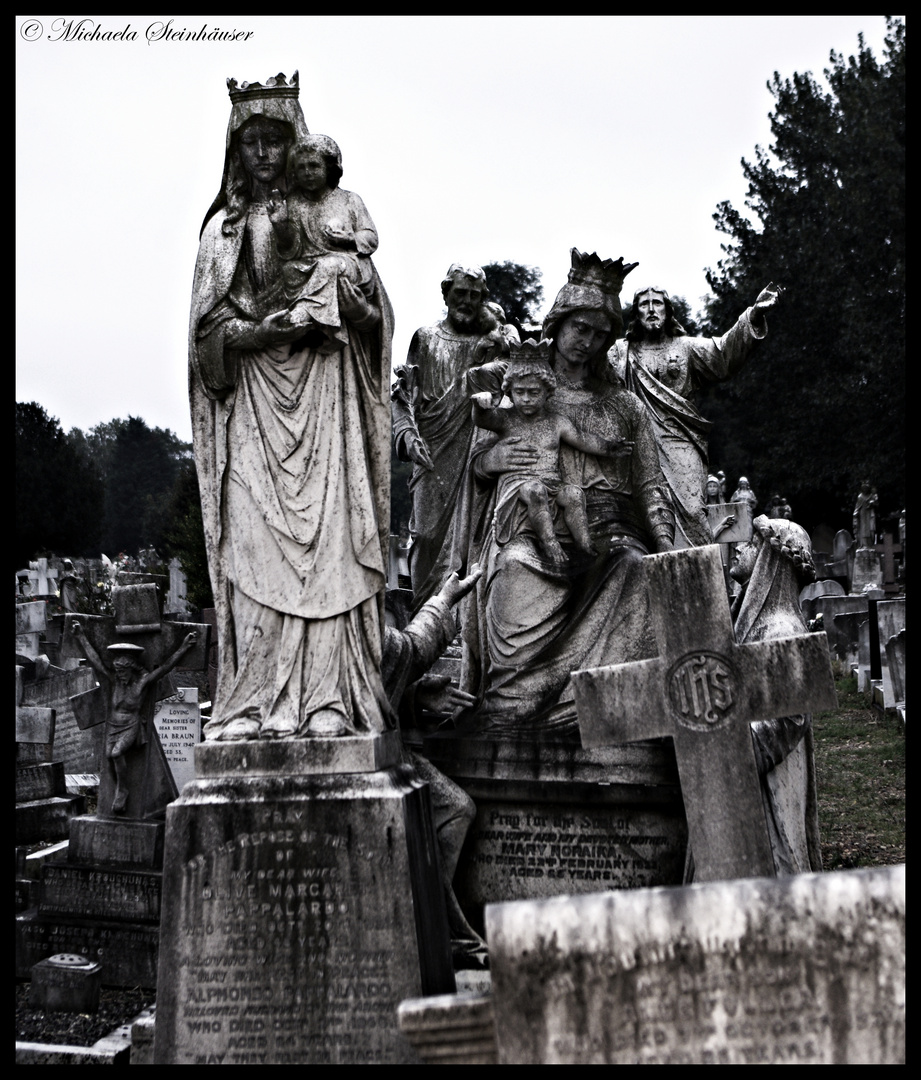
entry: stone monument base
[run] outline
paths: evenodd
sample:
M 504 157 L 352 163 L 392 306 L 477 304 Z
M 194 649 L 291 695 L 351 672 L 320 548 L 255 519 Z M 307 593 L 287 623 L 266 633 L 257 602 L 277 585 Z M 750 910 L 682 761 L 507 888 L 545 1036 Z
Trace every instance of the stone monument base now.
M 851 594 L 860 595 L 868 589 L 880 589 L 883 584 L 883 575 L 881 567 L 879 554 L 875 548 L 858 548 L 856 552 L 850 590 Z
M 435 766 L 463 788 L 477 804 L 477 817 L 469 832 L 454 880 L 455 892 L 470 923 L 482 933 L 484 904 L 619 889 L 682 883 L 687 843 L 687 829 L 672 743 L 667 739 L 585 751 L 578 743 L 558 741 L 531 742 L 437 734 L 424 740 L 423 753 Z
M 203 744 L 196 749 L 197 776 L 168 811 L 155 1051 L 157 1064 L 366 1063 L 419 1063 L 397 1026 L 396 1007 L 408 995 L 450 993 L 454 986 L 449 937 L 427 786 L 399 758 L 399 735 L 389 732 L 380 738 L 356 740 L 300 740 L 270 743 Z M 353 771 L 335 774 L 336 761 Z

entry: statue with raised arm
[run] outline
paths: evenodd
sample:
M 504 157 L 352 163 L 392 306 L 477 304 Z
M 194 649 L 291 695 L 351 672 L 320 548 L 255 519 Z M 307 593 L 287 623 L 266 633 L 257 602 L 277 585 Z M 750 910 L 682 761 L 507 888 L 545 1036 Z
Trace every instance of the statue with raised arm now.
M 109 662 L 103 660 L 89 639 L 81 623 L 75 620 L 71 624 L 71 629 L 101 684 L 108 693 L 108 711 L 105 726 L 105 754 L 114 771 L 116 787 L 111 809 L 116 815 L 124 812 L 130 794 L 128 780 L 129 770 L 127 755 L 134 747 L 144 745 L 149 740 L 153 703 L 150 692 L 161 678 L 174 668 L 198 640 L 197 631 L 188 633 L 178 648 L 154 670 L 148 672 L 143 665 L 144 648 L 130 643 L 115 643 L 107 647 Z
M 416 609 L 437 591 L 450 572 L 451 526 L 471 448 L 476 439 L 469 398 L 473 392 L 499 392 L 509 343 L 515 329 L 499 323 L 495 306 L 486 304 L 486 277 L 481 267 L 451 264 L 441 286 L 448 314 L 440 323 L 418 329 L 412 339 L 405 365 L 397 369 L 392 396 L 393 440 L 398 459 L 414 463 L 409 487 L 412 496 L 410 571 Z
M 662 468 L 669 488 L 676 515 L 676 548 L 709 544 L 711 540 L 704 505 L 710 423 L 701 417 L 694 404 L 694 396 L 703 385 L 728 379 L 743 366 L 756 343 L 767 335 L 766 312 L 775 305 L 784 290 L 771 282 L 724 336 L 717 338 L 689 337 L 677 320 L 668 293 L 660 287 L 647 287 L 636 292 L 633 301 L 633 317 L 624 339 L 614 344 L 608 358 L 625 386 L 645 402 L 658 442 Z

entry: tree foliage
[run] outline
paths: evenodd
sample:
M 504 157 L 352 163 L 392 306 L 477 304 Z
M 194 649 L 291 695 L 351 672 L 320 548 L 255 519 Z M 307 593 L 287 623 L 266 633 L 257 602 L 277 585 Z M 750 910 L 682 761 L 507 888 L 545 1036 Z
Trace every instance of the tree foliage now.
M 533 322 L 543 300 L 543 289 L 540 283 L 542 272 L 537 268 L 506 261 L 486 264 L 482 268 L 486 276 L 488 291 L 488 299 L 501 305 L 506 313 L 507 320 L 515 325 L 520 333 L 522 325 Z
M 57 419 L 48 415 L 44 408 L 36 402 L 16 404 L 16 532 L 15 547 L 17 563 L 24 563 L 38 555 L 57 553 L 79 556 L 98 553 L 103 493 L 101 478 L 91 464 L 85 460 L 69 441 Z
M 114 555 L 121 551 L 132 553 L 146 547 L 159 547 L 164 543 L 168 506 L 183 463 L 190 455 L 191 447 L 168 429 L 150 428 L 141 417 L 131 416 L 96 425 L 86 434 L 76 428 L 68 436 L 100 473 L 105 488 L 101 549 Z
M 882 512 L 897 512 L 904 504 L 904 403 L 903 392 L 905 309 L 905 25 L 890 17 L 882 63 L 860 40 L 855 57 L 831 53 L 826 89 L 808 73 L 785 78 L 776 73 L 768 86 L 777 104 L 770 116 L 773 142 L 768 151 L 756 146 L 754 161 L 741 162 L 749 186 L 745 205 L 755 217 L 752 221 L 725 201 L 713 216 L 719 229 L 731 238 L 716 269 L 706 272 L 713 293 L 706 310 L 709 332 L 724 332 L 769 280 L 782 285 L 787 293 L 769 320 L 771 332 L 751 364 L 732 381 L 701 398 L 701 412 L 714 421 L 710 460 L 730 474 L 746 473 L 759 493 L 780 489 L 793 504 L 797 520 L 839 522 L 850 510 L 863 478 L 878 486 Z
M 17 549 L 20 561 L 48 552 L 70 557 L 97 556 L 104 551 L 114 558 L 120 551 L 133 554 L 142 549 L 162 546 L 170 524 L 171 500 L 181 467 L 190 457 L 192 448 L 167 429 L 151 428 L 139 417 L 120 418 L 96 426 L 86 433 L 76 427 L 65 435 L 56 419 L 48 416 L 42 405 L 17 402 L 16 460 L 17 478 Z
M 188 460 L 181 465 L 178 477 L 166 508 L 164 533 L 165 555 L 178 558 L 187 580 L 187 600 L 193 608 L 208 608 L 214 605 L 212 589 L 209 573 L 197 471 L 194 461 Z

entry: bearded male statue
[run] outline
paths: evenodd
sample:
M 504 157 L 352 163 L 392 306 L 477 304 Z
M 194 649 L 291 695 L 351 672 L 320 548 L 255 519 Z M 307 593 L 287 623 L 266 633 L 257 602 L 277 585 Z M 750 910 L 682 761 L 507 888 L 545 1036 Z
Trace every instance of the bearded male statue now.
M 471 415 L 470 395 L 475 392 L 500 390 L 505 364 L 498 358 L 508 353 L 508 340 L 518 337 L 513 327 L 498 323 L 494 305 L 487 305 L 486 279 L 482 268 L 451 264 L 441 286 L 448 314 L 440 323 L 418 329 L 412 338 L 405 366 L 398 368 L 392 394 L 393 439 L 398 458 L 414 463 L 410 486 L 412 506 L 409 564 L 416 611 L 438 590 L 450 572 L 451 524 L 475 433 Z
M 675 548 L 705 545 L 712 542 L 704 508 L 710 422 L 701 417 L 694 404 L 694 394 L 705 385 L 727 379 L 743 367 L 757 341 L 767 336 L 766 310 L 774 306 L 784 290 L 771 282 L 725 335 L 719 338 L 689 337 L 677 319 L 668 293 L 660 287 L 647 287 L 634 294 L 632 319 L 624 339 L 615 342 L 607 355 L 621 381 L 646 404 L 659 447 L 661 466 L 671 495 L 676 518 Z

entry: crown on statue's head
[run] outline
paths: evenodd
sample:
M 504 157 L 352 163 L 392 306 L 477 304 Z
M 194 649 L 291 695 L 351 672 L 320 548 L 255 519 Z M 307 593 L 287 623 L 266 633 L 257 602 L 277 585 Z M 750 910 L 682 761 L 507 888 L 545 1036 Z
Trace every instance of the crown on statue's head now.
M 571 248 L 571 269 L 568 276 L 570 284 L 588 286 L 592 285 L 616 297 L 621 291 L 625 278 L 639 263 L 625 264 L 622 256 L 617 260 L 607 259 L 603 260 L 594 252 L 590 254 L 580 252 L 575 248 Z
M 530 338 L 521 343 L 511 342 L 508 360 L 509 365 L 528 363 L 542 363 L 550 365 L 553 347 L 549 340 L 543 339 L 538 342 Z
M 264 83 L 255 82 L 251 83 L 245 81 L 239 85 L 233 77 L 227 77 L 228 92 L 233 103 L 259 98 L 297 98 L 299 94 L 299 74 L 296 70 L 289 79 L 282 73 L 266 79 Z

